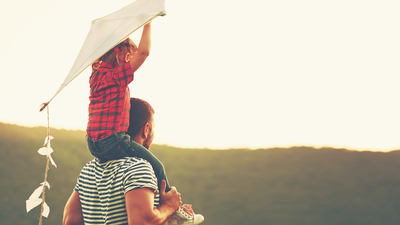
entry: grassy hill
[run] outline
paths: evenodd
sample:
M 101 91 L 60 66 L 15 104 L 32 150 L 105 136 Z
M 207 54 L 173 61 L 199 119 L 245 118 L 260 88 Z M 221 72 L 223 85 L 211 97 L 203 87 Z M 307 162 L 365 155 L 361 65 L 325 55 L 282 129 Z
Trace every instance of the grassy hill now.
M 218 151 L 203 149 L 184 149 L 161 145 L 152 145 L 152 151 L 165 165 L 170 183 L 177 187 L 182 196 L 183 202 L 193 204 L 194 211 L 204 215 L 206 219 L 203 225 L 256 225 L 273 224 L 298 225 L 302 224 L 313 225 L 347 224 L 356 225 L 397 224 L 400 219 L 400 150 L 387 153 L 366 151 L 362 152 L 328 148 L 318 149 L 307 147 L 279 148 L 259 150 L 247 150 L 235 149 Z M 26 214 L 25 202 L 32 192 L 43 182 L 46 158 L 37 154 L 37 150 L 42 146 L 47 133 L 46 128 L 40 127 L 30 128 L 0 123 L 0 172 L 2 177 L 0 181 L 0 214 L 1 224 L 38 224 L 39 206 Z M 56 138 L 52 142 L 52 146 L 55 151 L 52 155 L 59 168 L 50 167 L 48 178 L 51 188 L 46 193 L 46 200 L 51 210 L 49 218 L 44 218 L 43 224 L 61 224 L 63 207 L 73 188 L 78 174 L 83 165 L 92 158 L 86 147 L 85 132 L 52 129 L 50 134 Z

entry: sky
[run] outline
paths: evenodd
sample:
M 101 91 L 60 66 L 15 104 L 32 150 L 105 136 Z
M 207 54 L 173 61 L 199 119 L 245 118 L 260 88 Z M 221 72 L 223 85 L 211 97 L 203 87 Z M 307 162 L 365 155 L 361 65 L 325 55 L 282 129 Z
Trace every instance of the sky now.
M 135 74 L 135 80 L 130 84 L 131 96 L 145 99 L 155 108 L 156 134 L 154 143 L 180 147 L 222 149 L 231 148 L 263 148 L 301 146 L 345 148 L 355 150 L 387 151 L 400 149 L 400 107 L 399 103 L 400 47 L 400 2 L 395 0 L 338 0 L 334 1 L 302 0 L 261 1 L 257 0 L 166 0 L 167 15 L 155 19 L 152 23 L 152 47 L 150 55 L 144 64 Z M 109 14 L 133 2 L 126 0 L 107 1 L 103 0 L 1 0 L 0 5 L 0 66 L 1 70 L 0 95 L 0 122 L 29 126 L 47 126 L 47 113 L 38 111 L 40 104 L 49 100 L 55 93 L 69 72 L 89 31 L 91 21 Z M 86 130 L 90 71 L 86 70 L 61 91 L 50 104 L 50 126 L 59 129 Z M 130 36 L 137 44 L 140 39 L 141 29 Z

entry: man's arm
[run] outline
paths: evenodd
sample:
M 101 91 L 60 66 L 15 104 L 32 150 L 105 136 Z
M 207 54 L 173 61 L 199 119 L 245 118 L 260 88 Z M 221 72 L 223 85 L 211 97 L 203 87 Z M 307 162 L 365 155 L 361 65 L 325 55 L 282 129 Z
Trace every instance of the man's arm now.
M 144 62 L 150 53 L 151 43 L 151 24 L 150 22 L 144 26 L 143 29 L 141 39 L 136 54 L 133 55 L 133 57 L 130 62 L 131 66 L 132 72 L 135 72 Z
M 145 224 L 148 225 L 160 225 L 164 223 L 168 217 L 172 215 L 179 207 L 182 204 L 180 196 L 175 187 L 172 187 L 168 193 L 165 193 L 165 182 L 163 179 L 161 186 L 160 197 L 161 201 L 159 206 L 156 208 L 154 208 L 154 193 L 152 189 L 146 188 L 141 188 L 132 190 L 126 193 L 125 196 L 126 207 L 129 225 Z
M 63 218 L 63 225 L 84 225 L 82 210 L 78 193 L 74 191 L 68 200 L 64 209 Z

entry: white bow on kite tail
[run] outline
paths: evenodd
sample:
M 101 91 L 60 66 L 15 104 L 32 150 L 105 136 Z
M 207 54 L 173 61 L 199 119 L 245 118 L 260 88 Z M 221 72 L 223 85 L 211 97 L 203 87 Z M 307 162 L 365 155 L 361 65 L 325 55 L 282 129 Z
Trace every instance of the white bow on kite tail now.
M 47 181 L 47 175 L 49 167 L 49 161 L 51 162 L 53 166 L 57 167 L 54 161 L 51 156 L 52 151 L 54 150 L 51 148 L 50 141 L 55 138 L 49 135 L 49 129 L 48 131 L 48 135 L 45 139 L 44 144 L 47 147 L 43 147 L 38 150 L 38 153 L 41 155 L 47 156 L 47 162 L 46 166 L 44 182 L 42 182 L 40 186 L 34 190 L 30 197 L 26 201 L 26 208 L 27 212 L 39 205 L 42 204 L 41 211 L 40 220 L 39 224 L 41 224 L 42 215 L 43 216 L 47 218 L 50 212 L 50 208 L 49 207 L 45 201 L 45 189 L 47 186 L 49 190 L 50 189 L 50 185 Z
M 48 182 L 43 182 L 38 188 L 34 190 L 34 191 L 26 202 L 26 209 L 28 213 L 31 209 L 32 209 L 43 203 L 43 210 L 41 215 L 47 218 L 50 212 L 50 209 L 46 202 L 45 202 L 42 200 L 44 199 L 39 197 L 43 194 L 45 187 L 48 187 L 50 190 L 50 186 Z
M 48 102 L 42 104 L 40 111 L 47 107 L 57 94 L 82 72 L 99 58 L 111 49 L 124 40 L 135 31 L 157 17 L 166 15 L 165 4 L 165 0 L 137 0 L 129 5 L 113 13 L 101 18 L 92 21 L 91 27 L 87 37 L 68 75 L 55 94 Z

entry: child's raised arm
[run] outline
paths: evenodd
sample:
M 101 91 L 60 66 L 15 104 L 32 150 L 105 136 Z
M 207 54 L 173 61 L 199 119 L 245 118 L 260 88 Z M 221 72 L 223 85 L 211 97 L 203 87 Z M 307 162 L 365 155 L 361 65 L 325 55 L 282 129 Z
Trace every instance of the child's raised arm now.
M 137 52 L 135 53 L 130 62 L 132 71 L 135 72 L 144 62 L 150 53 L 151 43 L 151 24 L 150 22 L 144 26 L 140 42 L 138 48 Z

